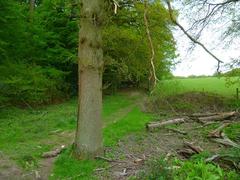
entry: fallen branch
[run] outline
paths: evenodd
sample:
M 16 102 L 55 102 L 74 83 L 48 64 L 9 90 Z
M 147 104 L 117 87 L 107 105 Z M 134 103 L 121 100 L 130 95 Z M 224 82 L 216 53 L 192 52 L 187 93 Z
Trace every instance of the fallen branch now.
M 218 121 L 227 119 L 232 117 L 236 115 L 237 114 L 234 110 L 234 112 L 229 112 L 223 113 L 216 115 L 205 117 L 201 117 L 197 119 L 202 122 L 213 121 Z
M 212 162 L 216 160 L 217 159 L 219 159 L 220 155 L 218 154 L 216 154 L 206 159 L 205 162 Z
M 65 145 L 60 146 L 62 147 L 56 149 L 52 151 L 46 152 L 42 154 L 42 158 L 50 158 L 55 157 L 61 153 L 65 148 Z
M 197 154 L 191 149 L 187 149 L 189 148 L 185 149 L 182 149 L 177 151 L 177 153 L 185 158 L 187 158 L 187 159 L 191 157 L 192 155 Z
M 221 138 L 221 134 L 223 129 L 231 124 L 229 123 L 225 123 L 223 124 L 216 129 L 212 131 L 208 134 L 208 137 L 219 138 Z
M 165 128 L 167 129 L 174 132 L 185 135 L 187 135 L 187 132 L 183 131 L 173 128 Z
M 237 148 L 239 148 L 240 150 L 240 145 L 234 142 L 230 139 L 223 133 L 221 133 L 221 137 L 223 138 L 212 138 L 212 140 L 219 143 L 227 146 L 231 146 Z
M 199 154 L 199 153 L 203 152 L 203 149 L 199 146 L 192 145 L 194 144 L 189 142 L 184 142 L 184 146 L 189 148 L 194 151 L 194 152 Z
M 159 128 L 165 126 L 165 125 L 176 124 L 183 123 L 185 122 L 185 118 L 176 118 L 178 119 L 174 119 L 162 122 L 153 122 L 146 124 L 146 128 L 149 132 L 150 131 L 155 128 Z
M 224 155 L 216 154 L 206 159 L 205 162 L 212 162 L 216 163 L 221 167 L 226 167 L 226 165 L 230 166 L 232 169 L 232 167 L 236 169 L 236 170 L 240 170 L 240 168 L 237 162 L 239 161 L 237 159 L 233 160 L 230 159 L 234 158 L 230 155 Z
M 126 161 L 122 161 L 111 159 L 104 157 L 100 156 L 96 156 L 95 159 L 98 159 L 103 160 L 109 162 L 123 163 L 128 163 Z
M 188 116 L 193 117 L 205 117 L 217 115 L 220 113 L 203 113 L 205 114 L 201 113 L 195 113 Z
M 218 122 L 206 122 L 208 123 L 204 123 L 203 125 L 192 128 L 189 128 L 189 130 L 194 130 L 206 127 L 206 126 L 217 123 Z

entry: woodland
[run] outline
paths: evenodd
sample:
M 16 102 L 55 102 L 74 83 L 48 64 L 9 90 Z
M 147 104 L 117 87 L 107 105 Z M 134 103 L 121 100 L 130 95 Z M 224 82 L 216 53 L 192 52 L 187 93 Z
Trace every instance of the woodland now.
M 233 58 L 227 63 L 200 39 L 206 31 L 217 24 L 224 24 L 220 31 L 221 38 L 216 40 L 225 46 L 224 53 L 228 53 L 228 47 L 239 48 L 240 32 L 240 0 L 94 0 L 0 0 L 0 179 L 64 179 L 103 179 L 190 180 L 200 179 L 207 180 L 240 180 L 240 103 L 239 94 L 240 78 L 239 57 Z M 175 77 L 172 72 L 179 64 L 179 54 L 177 50 L 177 40 L 173 33 L 177 29 L 192 42 L 188 51 L 193 51 L 199 45 L 216 63 L 216 72 L 210 76 Z M 191 29 L 186 29 L 178 19 L 181 13 L 191 24 Z

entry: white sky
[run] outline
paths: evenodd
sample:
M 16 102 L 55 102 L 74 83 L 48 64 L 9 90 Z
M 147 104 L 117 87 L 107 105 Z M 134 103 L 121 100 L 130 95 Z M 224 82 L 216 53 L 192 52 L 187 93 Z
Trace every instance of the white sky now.
M 178 27 L 173 33 L 175 38 L 177 42 L 177 52 L 180 56 L 177 58 L 182 62 L 177 64 L 175 70 L 173 70 L 173 74 L 176 76 L 202 75 L 212 75 L 216 70 L 217 65 L 217 61 L 203 50 L 198 44 L 190 54 L 188 50 L 191 46 L 191 42 L 183 33 Z M 240 50 L 234 45 L 235 49 L 233 48 L 227 49 L 223 47 L 223 42 L 222 44 L 220 39 L 221 29 L 222 24 L 217 24 L 211 29 L 206 29 L 201 36 L 200 41 L 215 55 L 225 63 L 230 62 L 231 58 L 237 58 L 240 54 Z M 186 19 L 180 15 L 178 20 L 182 26 L 186 29 L 190 27 Z

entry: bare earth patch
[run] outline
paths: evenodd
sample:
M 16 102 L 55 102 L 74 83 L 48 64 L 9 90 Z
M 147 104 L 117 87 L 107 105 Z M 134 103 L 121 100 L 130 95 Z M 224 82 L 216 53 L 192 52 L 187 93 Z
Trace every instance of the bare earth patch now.
M 166 129 L 160 129 L 153 132 L 145 132 L 141 133 L 129 135 L 119 142 L 115 149 L 106 149 L 106 156 L 109 156 L 110 165 L 108 168 L 104 168 L 96 169 L 96 176 L 101 179 L 119 179 L 123 180 L 133 176 L 135 176 L 146 168 L 146 162 L 151 159 L 155 157 L 159 157 L 174 156 L 183 159 L 185 159 L 176 152 L 183 148 L 184 142 L 192 142 L 196 145 L 201 147 L 204 151 L 213 152 L 219 152 L 222 148 L 222 146 L 218 144 L 211 141 L 202 135 L 200 131 L 194 128 L 202 124 L 197 123 L 185 123 L 178 126 L 178 129 L 185 130 L 187 131 L 187 135 L 183 135 L 176 132 L 173 132 Z
M 6 180 L 4 179 L 9 179 L 10 176 L 12 179 L 16 179 L 20 177 L 22 174 L 22 172 L 21 171 L 13 161 L 7 158 L 7 156 L 2 154 L 1 152 L 0 155 L 0 179 Z

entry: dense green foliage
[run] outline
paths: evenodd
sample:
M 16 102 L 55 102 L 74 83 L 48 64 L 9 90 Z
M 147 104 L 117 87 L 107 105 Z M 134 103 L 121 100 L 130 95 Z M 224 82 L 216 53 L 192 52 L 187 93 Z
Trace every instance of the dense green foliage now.
M 70 0 L 65 1 L 61 0 L 49 0 L 35 1 L 35 8 L 33 14 L 29 12 L 30 6 L 29 1 L 10 0 L 10 1 L 0 1 L 0 23 L 1 27 L 0 36 L 0 104 L 9 103 L 27 106 L 32 105 L 37 105 L 45 103 L 53 103 L 75 95 L 77 91 L 77 61 L 79 8 L 78 1 Z M 112 8 L 109 8 L 108 14 L 103 32 L 103 36 L 104 60 L 105 64 L 104 73 L 104 88 L 108 88 L 113 90 L 119 87 L 133 85 L 135 86 L 146 83 L 149 75 L 149 67 L 150 50 L 148 46 L 143 18 L 143 4 L 140 2 L 133 3 L 132 1 L 124 0 L 119 2 L 120 6 L 117 15 L 113 13 Z M 172 60 L 175 56 L 175 42 L 170 30 L 171 24 L 169 21 L 167 12 L 163 5 L 158 2 L 152 2 L 149 7 L 148 17 L 156 55 L 155 60 L 157 71 L 159 78 L 163 78 L 170 74 L 170 67 L 174 64 Z M 109 7 L 113 6 L 109 3 Z

